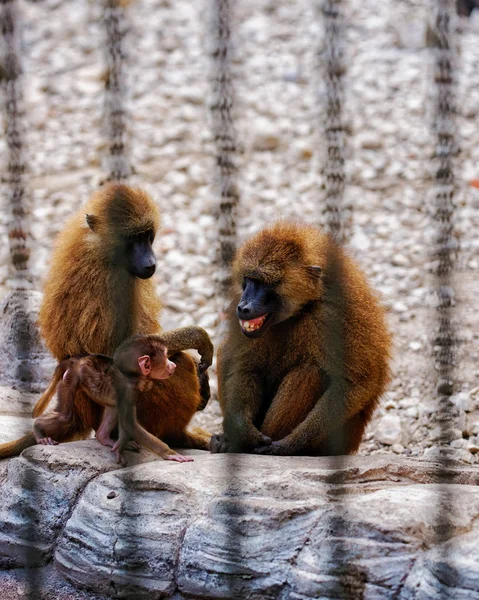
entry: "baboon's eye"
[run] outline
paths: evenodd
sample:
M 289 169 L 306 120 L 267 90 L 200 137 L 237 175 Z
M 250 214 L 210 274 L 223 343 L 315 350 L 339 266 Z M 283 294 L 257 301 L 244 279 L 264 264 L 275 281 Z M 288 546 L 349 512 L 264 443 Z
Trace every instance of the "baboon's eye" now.
M 242 290 L 244 291 L 246 287 L 247 284 L 246 279 L 243 279 L 242 284 Z

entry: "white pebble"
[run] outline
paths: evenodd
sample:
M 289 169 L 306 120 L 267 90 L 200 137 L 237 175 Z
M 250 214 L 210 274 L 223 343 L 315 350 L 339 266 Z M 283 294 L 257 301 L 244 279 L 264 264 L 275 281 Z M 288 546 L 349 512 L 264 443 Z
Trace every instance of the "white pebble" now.
M 414 341 L 409 344 L 409 348 L 414 351 L 417 351 L 423 348 L 422 343 L 417 341 Z
M 280 143 L 280 138 L 278 134 L 277 129 L 269 120 L 263 119 L 257 119 L 254 124 L 254 128 L 252 142 L 252 146 L 254 150 L 263 151 L 270 151 L 276 149 Z

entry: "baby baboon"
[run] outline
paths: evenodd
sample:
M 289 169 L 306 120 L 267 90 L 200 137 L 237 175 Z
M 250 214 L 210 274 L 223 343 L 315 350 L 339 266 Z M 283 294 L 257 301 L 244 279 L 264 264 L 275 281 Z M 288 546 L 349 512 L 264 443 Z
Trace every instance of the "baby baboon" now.
M 176 453 L 166 444 L 148 432 L 138 424 L 136 416 L 136 403 L 139 393 L 143 393 L 154 385 L 154 381 L 165 380 L 172 376 L 176 369 L 176 365 L 168 359 L 166 346 L 163 338 L 155 335 L 143 335 L 137 334 L 123 342 L 115 352 L 113 358 L 114 371 L 113 380 L 116 395 L 119 436 L 117 441 L 111 447 L 119 462 L 122 453 L 132 441 L 146 446 L 165 459 L 180 462 L 190 462 L 194 459 Z M 109 414 L 104 416 L 100 429 L 107 437 L 101 442 L 111 446 L 111 430 L 116 426 L 114 411 L 109 407 Z
M 310 455 L 347 454 L 357 451 L 364 431 L 389 381 L 390 337 L 385 324 L 384 312 L 357 264 L 328 236 L 311 226 L 287 222 L 278 222 L 257 234 L 241 247 L 233 264 L 233 276 L 237 290 L 229 311 L 229 329 L 218 355 L 219 396 L 224 418 L 224 434 L 211 439 L 212 452 L 245 451 L 283 455 L 305 454 Z
M 176 453 L 163 442 L 149 433 L 137 423 L 135 406 L 138 394 L 153 385 L 153 381 L 167 379 L 175 372 L 176 365 L 167 359 L 167 350 L 162 338 L 154 335 L 150 336 L 136 335 L 123 342 L 115 353 L 113 358 L 101 355 L 91 355 L 66 359 L 58 365 L 45 395 L 51 394 L 57 389 L 57 406 L 52 413 L 43 415 L 34 421 L 33 432 L 16 441 L 0 445 L 0 457 L 5 459 L 34 444 L 55 445 L 61 442 L 70 441 L 78 429 L 75 419 L 81 419 L 82 413 L 75 413 L 75 405 L 78 393 L 83 392 L 93 402 L 104 409 L 103 418 L 97 432 L 97 439 L 104 445 L 111 446 L 120 462 L 122 452 L 129 446 L 134 450 L 138 444 L 143 444 L 166 460 L 174 460 L 178 462 L 188 462 L 194 460 Z M 111 432 L 118 425 L 119 437 L 116 443 L 111 437 Z
M 120 343 L 135 333 L 148 334 L 161 334 L 168 348 L 176 353 L 170 356 L 177 366 L 175 374 L 167 380 L 155 382 L 150 389 L 139 395 L 137 407 L 139 421 L 152 434 L 179 446 L 207 449 L 210 436 L 202 430 L 187 431 L 186 427 L 197 409 L 204 406 L 209 396 L 206 369 L 211 363 L 212 349 L 207 333 L 199 328 L 190 331 L 193 335 L 188 340 L 183 330 L 162 333 L 157 320 L 161 306 L 151 276 L 155 272 L 156 262 L 152 247 L 159 220 L 157 208 L 152 200 L 144 191 L 121 184 L 108 184 L 93 195 L 86 207 L 75 215 L 58 238 L 45 287 L 39 320 L 41 332 L 54 356 L 60 361 L 70 356 L 99 353 L 111 356 Z M 98 430 L 103 410 L 80 391 L 74 406 L 75 437 L 83 438 L 89 435 L 91 429 Z M 201 378 L 204 394 L 201 398 L 196 364 L 190 356 L 180 351 L 191 348 L 196 349 L 202 354 Z M 46 406 L 41 400 L 33 415 L 38 416 Z

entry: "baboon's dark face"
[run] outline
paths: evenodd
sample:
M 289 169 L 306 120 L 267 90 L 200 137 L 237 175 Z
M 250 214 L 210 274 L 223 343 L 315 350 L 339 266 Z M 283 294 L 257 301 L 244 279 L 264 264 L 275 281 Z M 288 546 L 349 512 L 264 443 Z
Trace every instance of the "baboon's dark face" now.
M 245 277 L 243 281 L 243 293 L 237 307 L 236 311 L 242 332 L 246 336 L 250 338 L 257 338 L 262 336 L 278 319 L 281 307 L 281 299 L 277 292 L 275 285 L 265 283 L 258 279 Z
M 142 279 L 148 279 L 153 275 L 156 269 L 156 258 L 152 246 L 154 238 L 154 232 L 152 230 L 139 233 L 126 239 L 126 248 L 125 248 L 127 268 L 129 273 L 133 276 Z
M 107 212 L 108 219 L 94 214 L 86 214 L 86 224 L 102 243 L 104 253 L 111 265 L 122 269 L 126 269 L 131 276 L 146 279 L 150 278 L 156 270 L 156 258 L 152 246 L 155 236 L 153 225 L 147 222 L 140 228 L 133 230 L 128 227 L 129 222 L 124 213 L 116 214 L 110 206 L 111 215 Z
M 281 267 L 276 264 L 276 268 L 262 277 L 258 268 L 255 276 L 243 276 L 243 292 L 237 307 L 236 312 L 242 332 L 246 336 L 250 338 L 258 338 L 264 335 L 269 328 L 299 314 L 309 302 L 317 300 L 320 296 L 319 282 L 321 271 L 319 266 L 298 265 Z M 271 273 L 275 273 L 275 277 L 271 277 Z
M 239 250 L 233 264 L 233 277 L 236 285 L 242 285 L 243 291 L 236 312 L 242 333 L 249 338 L 260 338 L 271 328 L 299 314 L 310 302 L 318 300 L 322 294 L 321 267 L 310 263 L 310 259 L 315 259 L 318 252 L 308 251 L 309 246 L 314 247 L 314 240 L 317 236 L 316 230 L 312 229 L 304 232 L 294 225 L 280 222 L 270 229 L 263 230 L 246 242 Z M 306 239 L 310 233 L 314 239 L 311 243 Z

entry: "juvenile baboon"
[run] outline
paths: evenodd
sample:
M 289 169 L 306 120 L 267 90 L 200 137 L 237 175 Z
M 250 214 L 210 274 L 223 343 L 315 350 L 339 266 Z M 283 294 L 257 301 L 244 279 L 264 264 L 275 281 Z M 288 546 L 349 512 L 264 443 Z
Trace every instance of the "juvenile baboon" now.
M 233 264 L 233 274 L 236 290 L 229 312 L 229 329 L 218 355 L 219 397 L 224 417 L 224 434 L 211 438 L 212 452 L 245 451 L 283 455 L 305 454 L 310 455 L 347 454 L 357 451 L 364 431 L 389 381 L 390 337 L 385 324 L 384 312 L 357 264 L 329 237 L 312 226 L 282 221 L 261 231 L 242 246 Z
M 151 278 L 157 265 L 152 246 L 160 217 L 154 202 L 144 191 L 121 184 L 109 184 L 94 194 L 85 207 L 76 214 L 58 237 L 45 287 L 39 320 L 41 332 L 49 348 L 58 360 L 85 354 L 99 354 L 111 355 L 121 342 L 135 333 L 148 334 L 160 334 L 158 319 L 161 305 Z M 149 432 L 178 446 L 207 449 L 209 437 L 203 430 L 186 431 L 186 427 L 196 410 L 206 403 L 201 397 L 195 363 L 189 355 L 178 351 L 193 348 L 202 354 L 202 379 L 206 376 L 205 369 L 211 362 L 212 346 L 205 332 L 198 345 L 198 328 L 192 339 L 186 339 L 184 330 L 162 333 L 165 342 L 177 367 L 174 375 L 168 380 L 155 382 L 151 389 L 140 394 L 137 405 L 138 419 Z M 87 436 L 92 429 L 98 430 L 103 411 L 80 391 L 74 408 L 78 427 L 74 434 L 79 438 Z M 44 405 L 37 408 L 34 414 L 39 415 Z M 165 418 L 165 405 L 169 409 Z
M 136 416 L 136 404 L 140 394 L 152 388 L 155 381 L 165 380 L 171 377 L 176 369 L 176 365 L 168 359 L 167 350 L 163 338 L 156 335 L 146 335 L 136 334 L 123 342 L 115 352 L 113 358 L 113 383 L 116 394 L 116 416 L 113 408 L 106 409 L 100 428 L 105 437 L 101 442 L 111 446 L 119 462 L 122 453 L 132 441 L 141 444 L 145 445 L 165 459 L 180 462 L 189 462 L 194 460 L 190 457 L 186 457 L 175 452 L 166 444 L 149 433 L 138 424 Z M 118 421 L 118 441 L 112 444 L 111 433 Z
M 102 421 L 97 431 L 97 438 L 103 445 L 110 446 L 120 463 L 122 452 L 130 446 L 134 450 L 142 443 L 166 460 L 173 460 L 179 462 L 189 462 L 194 459 L 175 453 L 168 445 L 149 433 L 136 422 L 136 402 L 138 395 L 153 385 L 153 381 L 168 379 L 174 372 L 177 366 L 167 358 L 167 351 L 162 338 L 154 335 L 150 336 L 135 335 L 123 342 L 117 350 L 113 358 L 98 354 L 66 359 L 59 364 L 55 370 L 52 380 L 45 394 L 49 394 L 56 389 L 57 393 L 57 404 L 54 411 L 41 416 L 35 420 L 32 432 L 15 441 L 0 445 L 0 458 L 12 456 L 35 444 L 56 445 L 60 442 L 70 441 L 79 427 L 74 419 L 81 419 L 83 413 L 75 411 L 76 395 L 82 392 L 93 402 L 104 409 Z M 119 437 L 116 442 L 111 437 L 111 433 L 118 424 Z

